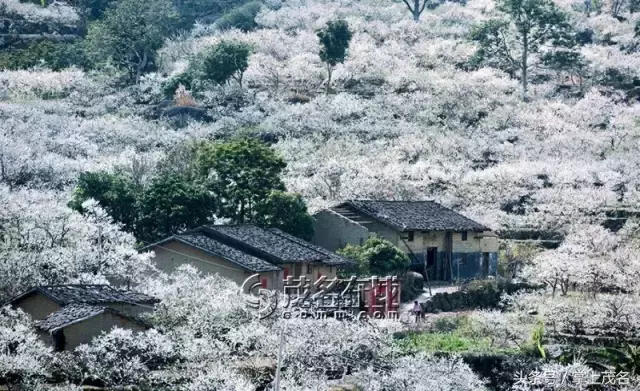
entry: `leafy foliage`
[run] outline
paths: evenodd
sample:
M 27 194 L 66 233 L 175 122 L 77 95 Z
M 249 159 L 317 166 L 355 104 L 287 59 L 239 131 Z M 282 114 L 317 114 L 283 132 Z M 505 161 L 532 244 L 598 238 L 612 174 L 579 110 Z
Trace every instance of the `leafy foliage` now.
M 199 76 L 202 80 L 215 82 L 222 85 L 226 83 L 231 79 L 235 79 L 241 86 L 243 75 L 248 66 L 248 61 L 250 53 L 250 47 L 244 43 L 229 41 L 224 41 L 215 45 L 201 56 L 198 63 Z
M 261 3 L 257 1 L 251 1 L 231 10 L 218 19 L 215 24 L 219 29 L 224 30 L 234 28 L 239 29 L 245 32 L 253 30 L 257 25 L 255 19 L 262 7 Z
M 209 223 L 213 220 L 216 207 L 215 201 L 211 193 L 200 183 L 192 178 L 178 175 L 159 175 L 154 178 L 142 194 L 137 203 L 139 211 L 139 220 L 136 225 L 137 237 L 147 242 L 169 236 L 175 233 Z
M 356 262 L 358 266 L 358 274 L 363 275 L 370 275 L 383 276 L 396 275 L 407 268 L 410 263 L 409 257 L 403 252 L 386 239 L 376 236 L 372 236 L 361 246 L 349 244 L 342 249 L 338 251 L 339 254 Z
M 474 57 L 474 61 L 497 66 L 513 75 L 519 70 L 523 93 L 526 99 L 528 76 L 531 54 L 538 53 L 548 42 L 555 46 L 568 46 L 572 44 L 571 28 L 566 14 L 562 11 L 550 0 L 502 0 L 497 2 L 497 9 L 504 13 L 507 19 L 492 19 L 482 24 L 473 31 L 471 35 L 472 40 L 479 42 L 479 48 Z
M 327 22 L 325 27 L 317 32 L 320 44 L 320 50 L 319 55 L 322 62 L 326 63 L 328 72 L 327 92 L 331 83 L 332 69 L 339 63 L 343 63 L 346 58 L 349 45 L 353 35 L 346 21 L 342 20 L 334 20 Z
M 135 231 L 135 226 L 138 216 L 137 217 L 136 204 L 137 194 L 139 190 L 132 180 L 126 175 L 122 173 L 117 173 L 113 174 L 105 172 L 85 172 L 80 175 L 69 206 L 76 211 L 83 212 L 82 204 L 88 199 L 92 198 L 99 201 L 100 205 L 117 221 L 123 224 L 124 228 L 131 232 Z
M 104 66 L 110 63 L 114 66 L 125 70 L 130 80 L 137 82 L 142 74 L 154 68 L 155 64 L 156 52 L 161 46 L 164 40 L 174 31 L 177 15 L 171 3 L 167 0 L 152 3 L 133 0 L 122 0 L 110 5 L 104 14 L 104 18 L 91 24 L 85 41 L 86 51 L 94 66 Z
M 236 223 L 244 223 L 254 221 L 260 210 L 260 206 L 269 196 L 273 190 L 285 191 L 285 187 L 280 177 L 286 165 L 284 161 L 275 151 L 259 141 L 252 139 L 242 139 L 225 143 L 204 143 L 198 149 L 196 157 L 196 165 L 200 176 L 208 179 L 209 189 L 219 198 L 219 216 L 230 219 Z
M 306 203 L 300 194 L 293 194 L 278 190 L 273 190 L 266 199 L 258 205 L 258 210 L 255 222 L 260 225 L 264 226 L 277 228 L 301 238 L 310 241 L 313 236 L 313 218 L 308 214 Z

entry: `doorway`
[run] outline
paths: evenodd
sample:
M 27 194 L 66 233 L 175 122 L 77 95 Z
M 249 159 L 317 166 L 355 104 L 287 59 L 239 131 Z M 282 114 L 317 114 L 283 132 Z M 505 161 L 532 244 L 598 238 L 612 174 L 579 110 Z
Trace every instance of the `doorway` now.
M 428 247 L 427 249 L 425 262 L 426 272 L 429 280 L 435 280 L 436 270 L 437 256 L 438 250 L 437 252 L 438 247 Z
M 490 257 L 488 252 L 483 252 L 482 255 L 482 265 L 481 263 L 482 269 L 482 277 L 484 278 L 488 277 L 489 273 L 489 261 Z

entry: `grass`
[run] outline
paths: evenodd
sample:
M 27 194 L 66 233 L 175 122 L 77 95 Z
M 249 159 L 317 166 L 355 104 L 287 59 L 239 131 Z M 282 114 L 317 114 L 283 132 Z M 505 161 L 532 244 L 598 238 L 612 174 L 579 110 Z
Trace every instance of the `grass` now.
M 450 353 L 478 351 L 484 351 L 489 349 L 489 343 L 486 341 L 474 341 L 471 339 L 460 336 L 454 333 L 433 333 L 424 332 L 420 333 L 413 333 L 397 341 L 400 348 L 407 353 L 411 353 L 420 351 L 435 352 L 446 352 Z
M 459 315 L 441 318 L 436 321 L 428 331 L 414 331 L 400 334 L 395 338 L 395 343 L 403 353 L 409 354 L 422 351 L 426 352 L 435 353 L 517 353 L 518 349 L 514 347 L 497 346 L 493 345 L 491 339 L 481 334 L 473 326 L 473 320 L 469 315 Z

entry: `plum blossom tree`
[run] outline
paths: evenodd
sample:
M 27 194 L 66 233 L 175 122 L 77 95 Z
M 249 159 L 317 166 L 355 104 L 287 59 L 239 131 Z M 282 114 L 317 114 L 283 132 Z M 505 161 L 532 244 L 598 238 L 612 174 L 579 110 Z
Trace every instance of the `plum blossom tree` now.
M 47 361 L 51 359 L 52 353 L 51 349 L 47 347 L 43 343 L 33 331 L 33 325 L 29 316 L 19 310 L 13 310 L 4 306 L 0 311 L 0 380 L 10 388 L 18 390 L 22 387 L 36 387 L 43 382 L 48 374 Z
M 0 198 L 5 207 L 0 211 L 0 225 L 2 232 L 0 239 L 0 256 L 4 260 L 0 266 L 0 275 L 5 283 L 0 284 L 0 294 L 4 300 L 36 285 L 72 283 L 106 283 L 108 277 L 126 284 L 139 282 L 153 270 L 149 254 L 139 254 L 135 249 L 135 239 L 129 234 L 122 232 L 120 227 L 93 201 L 89 200 L 82 206 L 90 212 L 85 217 L 71 210 L 64 205 L 64 200 L 59 194 L 26 190 L 11 192 L 4 188 L 0 192 Z

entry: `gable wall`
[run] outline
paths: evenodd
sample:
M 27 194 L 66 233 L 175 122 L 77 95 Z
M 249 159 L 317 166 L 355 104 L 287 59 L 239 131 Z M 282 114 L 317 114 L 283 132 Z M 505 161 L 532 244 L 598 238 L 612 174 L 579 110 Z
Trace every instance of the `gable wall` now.
M 145 327 L 135 322 L 108 312 L 105 312 L 94 317 L 78 323 L 73 324 L 63 329 L 65 340 L 65 350 L 69 350 L 73 349 L 79 345 L 85 343 L 90 343 L 93 338 L 100 335 L 103 331 L 107 332 L 111 331 L 114 327 L 133 330 L 135 332 L 144 331 Z
M 15 307 L 21 309 L 35 320 L 42 320 L 52 313 L 58 311 L 61 307 L 48 297 L 40 293 L 35 293 L 17 303 Z
M 331 211 L 324 210 L 314 215 L 314 236 L 311 242 L 330 251 L 335 251 L 342 248 L 348 244 L 360 245 L 368 238 L 369 232 L 366 228 L 347 219 Z
M 245 277 L 245 270 L 240 266 L 221 258 L 212 256 L 196 248 L 177 241 L 173 241 L 153 248 L 155 255 L 154 260 L 158 269 L 164 272 L 171 273 L 178 267 L 185 264 L 191 264 L 204 274 L 219 274 L 220 276 L 228 278 L 239 284 L 243 284 Z

